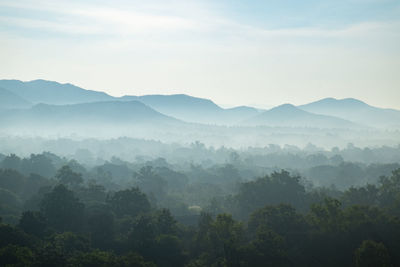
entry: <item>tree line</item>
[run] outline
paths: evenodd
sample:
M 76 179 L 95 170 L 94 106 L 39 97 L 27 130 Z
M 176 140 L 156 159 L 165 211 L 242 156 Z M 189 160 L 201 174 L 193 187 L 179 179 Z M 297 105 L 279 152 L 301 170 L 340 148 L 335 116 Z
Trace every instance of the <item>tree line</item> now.
M 163 207 L 162 203 L 168 200 L 173 191 L 165 192 L 162 184 L 169 177 L 176 177 L 171 182 L 185 179 L 166 167 L 162 169 L 167 178 L 163 178 L 161 171 L 151 166 L 144 166 L 132 176 L 132 186 L 127 185 L 122 189 L 107 188 L 97 181 L 107 180 L 107 175 L 99 172 L 98 180 L 87 179 L 79 171 L 79 165 L 73 162 L 59 168 L 51 178 L 32 173 L 27 176 L 12 168 L 0 169 L 0 210 L 3 221 L 0 226 L 0 262 L 6 266 L 228 266 L 400 266 L 400 242 L 400 169 L 393 171 L 391 175 L 380 177 L 378 183 L 359 187 L 352 187 L 342 192 L 330 188 L 308 189 L 302 177 L 282 170 L 250 181 L 237 181 L 230 194 L 212 198 L 206 206 L 189 206 L 184 213 Z M 231 167 L 224 171 L 234 178 L 236 174 Z M 17 208 L 17 213 L 10 212 Z

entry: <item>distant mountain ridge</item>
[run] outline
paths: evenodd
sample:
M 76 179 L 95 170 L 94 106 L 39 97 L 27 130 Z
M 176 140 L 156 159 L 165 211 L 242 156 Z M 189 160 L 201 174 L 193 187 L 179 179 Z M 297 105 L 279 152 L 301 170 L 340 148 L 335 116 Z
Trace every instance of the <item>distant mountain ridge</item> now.
M 143 125 L 179 125 L 183 123 L 175 118 L 169 117 L 154 110 L 140 102 L 136 101 L 106 101 L 99 102 L 65 105 L 60 105 L 38 104 L 28 109 L 15 111 L 11 110 L 7 112 L 0 113 L 0 123 L 5 127 L 12 126 L 31 126 L 36 128 L 45 127 L 49 127 L 56 128 L 60 126 L 80 126 L 97 128 L 100 132 L 105 127 L 109 128 L 114 126 L 139 127 Z
M 10 108 L 26 108 L 32 105 L 33 104 L 23 98 L 18 95 L 11 92 L 10 91 L 0 87 L 0 109 L 3 108 L 9 109 Z
M 284 104 L 266 111 L 250 119 L 243 122 L 244 125 L 259 126 L 265 125 L 275 127 L 299 127 L 322 128 L 359 128 L 360 126 L 356 124 L 346 120 L 339 118 L 331 116 L 316 114 L 312 113 L 302 110 L 295 106 L 290 104 Z
M 378 127 L 400 127 L 400 111 L 392 109 L 384 109 L 371 106 L 359 100 L 352 98 L 339 99 L 331 98 L 326 98 L 308 104 L 299 106 L 299 108 L 305 111 L 325 115 L 333 116 L 349 120 L 358 123 Z
M 34 104 L 40 103 L 64 105 L 62 104 L 72 104 L 92 102 L 105 101 L 113 100 L 115 98 L 105 93 L 84 89 L 68 83 L 62 84 L 56 82 L 43 80 L 36 80 L 25 82 L 17 80 L 0 80 L 0 87 L 4 88 Z
M 155 95 L 133 96 L 114 97 L 103 92 L 87 90 L 68 83 L 62 84 L 53 81 L 39 80 L 24 82 L 17 80 L 0 80 L 0 110 L 11 109 L 25 109 L 39 103 L 48 104 L 48 112 L 52 112 L 51 108 L 56 110 L 58 115 L 63 109 L 66 113 L 70 107 L 49 107 L 53 105 L 71 105 L 104 102 L 109 102 L 107 107 L 119 110 L 123 109 L 123 104 L 109 104 L 113 102 L 126 102 L 137 101 L 159 113 L 186 122 L 215 125 L 236 126 L 274 126 L 340 128 L 367 126 L 379 128 L 400 128 L 400 111 L 392 109 L 384 109 L 371 106 L 359 100 L 350 98 L 344 99 L 327 98 L 307 104 L 296 107 L 290 104 L 278 106 L 266 111 L 261 111 L 253 107 L 243 106 L 224 109 L 208 99 L 195 97 L 183 94 L 167 95 Z M 33 112 L 43 106 L 36 106 L 26 112 Z M 98 112 L 106 117 L 113 113 L 105 114 Z M 97 105 L 86 105 L 86 108 L 93 107 Z M 77 105 L 73 108 L 78 110 Z
M 190 122 L 208 124 L 224 124 L 229 125 L 234 124 L 244 119 L 255 115 L 259 113 L 257 109 L 250 107 L 246 107 L 242 106 L 228 109 L 224 109 L 208 99 L 194 97 L 183 94 L 176 94 L 174 95 L 155 95 L 133 96 L 125 96 L 121 98 L 122 100 L 131 99 L 137 100 L 164 114 L 186 121 Z
M 23 82 L 18 80 L 0 80 L 0 87 L 3 87 L 17 95 L 26 99 L 35 104 L 41 103 L 59 105 L 86 103 L 104 101 L 129 101 L 133 100 L 141 102 L 161 113 L 188 122 L 210 124 L 234 124 L 244 119 L 252 116 L 258 113 L 257 109 L 250 107 L 240 107 L 229 109 L 224 109 L 217 105 L 209 99 L 194 97 L 183 94 L 167 95 L 155 95 L 133 96 L 114 97 L 102 92 L 87 90 L 68 83 L 66 84 L 61 84 L 53 81 L 37 80 L 27 82 Z

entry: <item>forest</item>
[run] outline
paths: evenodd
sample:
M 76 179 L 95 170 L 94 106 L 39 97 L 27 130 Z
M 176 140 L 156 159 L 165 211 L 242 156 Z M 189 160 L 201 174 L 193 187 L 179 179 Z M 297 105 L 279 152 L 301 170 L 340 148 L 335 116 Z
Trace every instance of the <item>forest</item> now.
M 0 0 L 0 267 L 349 267 L 400 267 L 400 0 L 289 0 L 285 1 L 205 0 L 100 0 Z
M 400 266 L 400 167 L 399 163 L 400 147 L 381 147 L 361 149 L 350 144 L 344 149 L 321 150 L 311 145 L 302 149 L 292 146 L 283 147 L 271 145 L 264 148 L 249 148 L 245 150 L 215 149 L 197 142 L 188 147 L 173 147 L 162 157 L 138 156 L 131 160 L 114 156 L 101 158 L 88 150 L 80 150 L 69 156 L 46 152 L 28 155 L 0 154 L 0 262 L 2 266 L 262 266 Z M 144 141 L 143 146 L 151 146 Z

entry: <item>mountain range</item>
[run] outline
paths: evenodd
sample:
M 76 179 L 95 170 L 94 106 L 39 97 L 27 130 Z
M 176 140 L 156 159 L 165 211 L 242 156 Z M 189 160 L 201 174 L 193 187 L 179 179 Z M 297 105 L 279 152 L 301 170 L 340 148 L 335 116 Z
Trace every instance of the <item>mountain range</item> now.
M 356 128 L 358 124 L 333 116 L 316 114 L 309 112 L 303 110 L 290 104 L 284 104 L 277 107 L 275 107 L 262 113 L 243 122 L 243 124 L 247 125 L 256 126 L 261 126 L 266 125 L 274 127 L 305 127 L 314 128 L 318 125 L 318 128 Z
M 98 122 L 114 124 L 119 123 L 158 123 L 174 124 L 191 123 L 216 125 L 252 127 L 257 126 L 282 127 L 333 128 L 358 128 L 363 127 L 388 128 L 400 128 L 400 111 L 392 109 L 386 109 L 374 107 L 356 99 L 340 99 L 328 98 L 297 107 L 290 104 L 286 104 L 267 110 L 261 110 L 246 106 L 224 109 L 208 99 L 194 97 L 182 94 L 172 95 L 151 95 L 114 97 L 103 92 L 84 89 L 71 84 L 61 84 L 53 81 L 39 80 L 24 82 L 17 80 L 0 80 L 0 122 L 5 124 L 32 121 L 53 123 L 68 122 L 86 122 L 91 123 Z
M 362 124 L 380 128 L 391 128 L 393 127 L 400 128 L 400 111 L 392 109 L 387 109 L 374 107 L 354 98 L 348 98 L 339 100 L 332 98 L 327 98 L 304 105 L 298 107 L 303 110 L 314 113 L 342 118 Z

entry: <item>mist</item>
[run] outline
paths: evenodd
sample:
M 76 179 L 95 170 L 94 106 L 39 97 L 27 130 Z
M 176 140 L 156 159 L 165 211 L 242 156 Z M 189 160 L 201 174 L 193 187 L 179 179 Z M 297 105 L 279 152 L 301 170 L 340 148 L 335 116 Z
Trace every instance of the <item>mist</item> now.
M 355 266 L 361 261 L 374 262 L 373 266 L 398 266 L 400 259 L 397 254 L 399 233 L 400 117 L 400 111 L 375 107 L 354 98 L 339 99 L 326 98 L 300 106 L 284 103 L 266 110 L 243 106 L 225 109 L 208 99 L 185 95 L 154 95 L 114 97 L 99 91 L 91 91 L 69 84 L 40 80 L 25 82 L 14 80 L 0 80 L 0 240 L 0 263 L 28 266 L 156 266 L 330 266 Z

